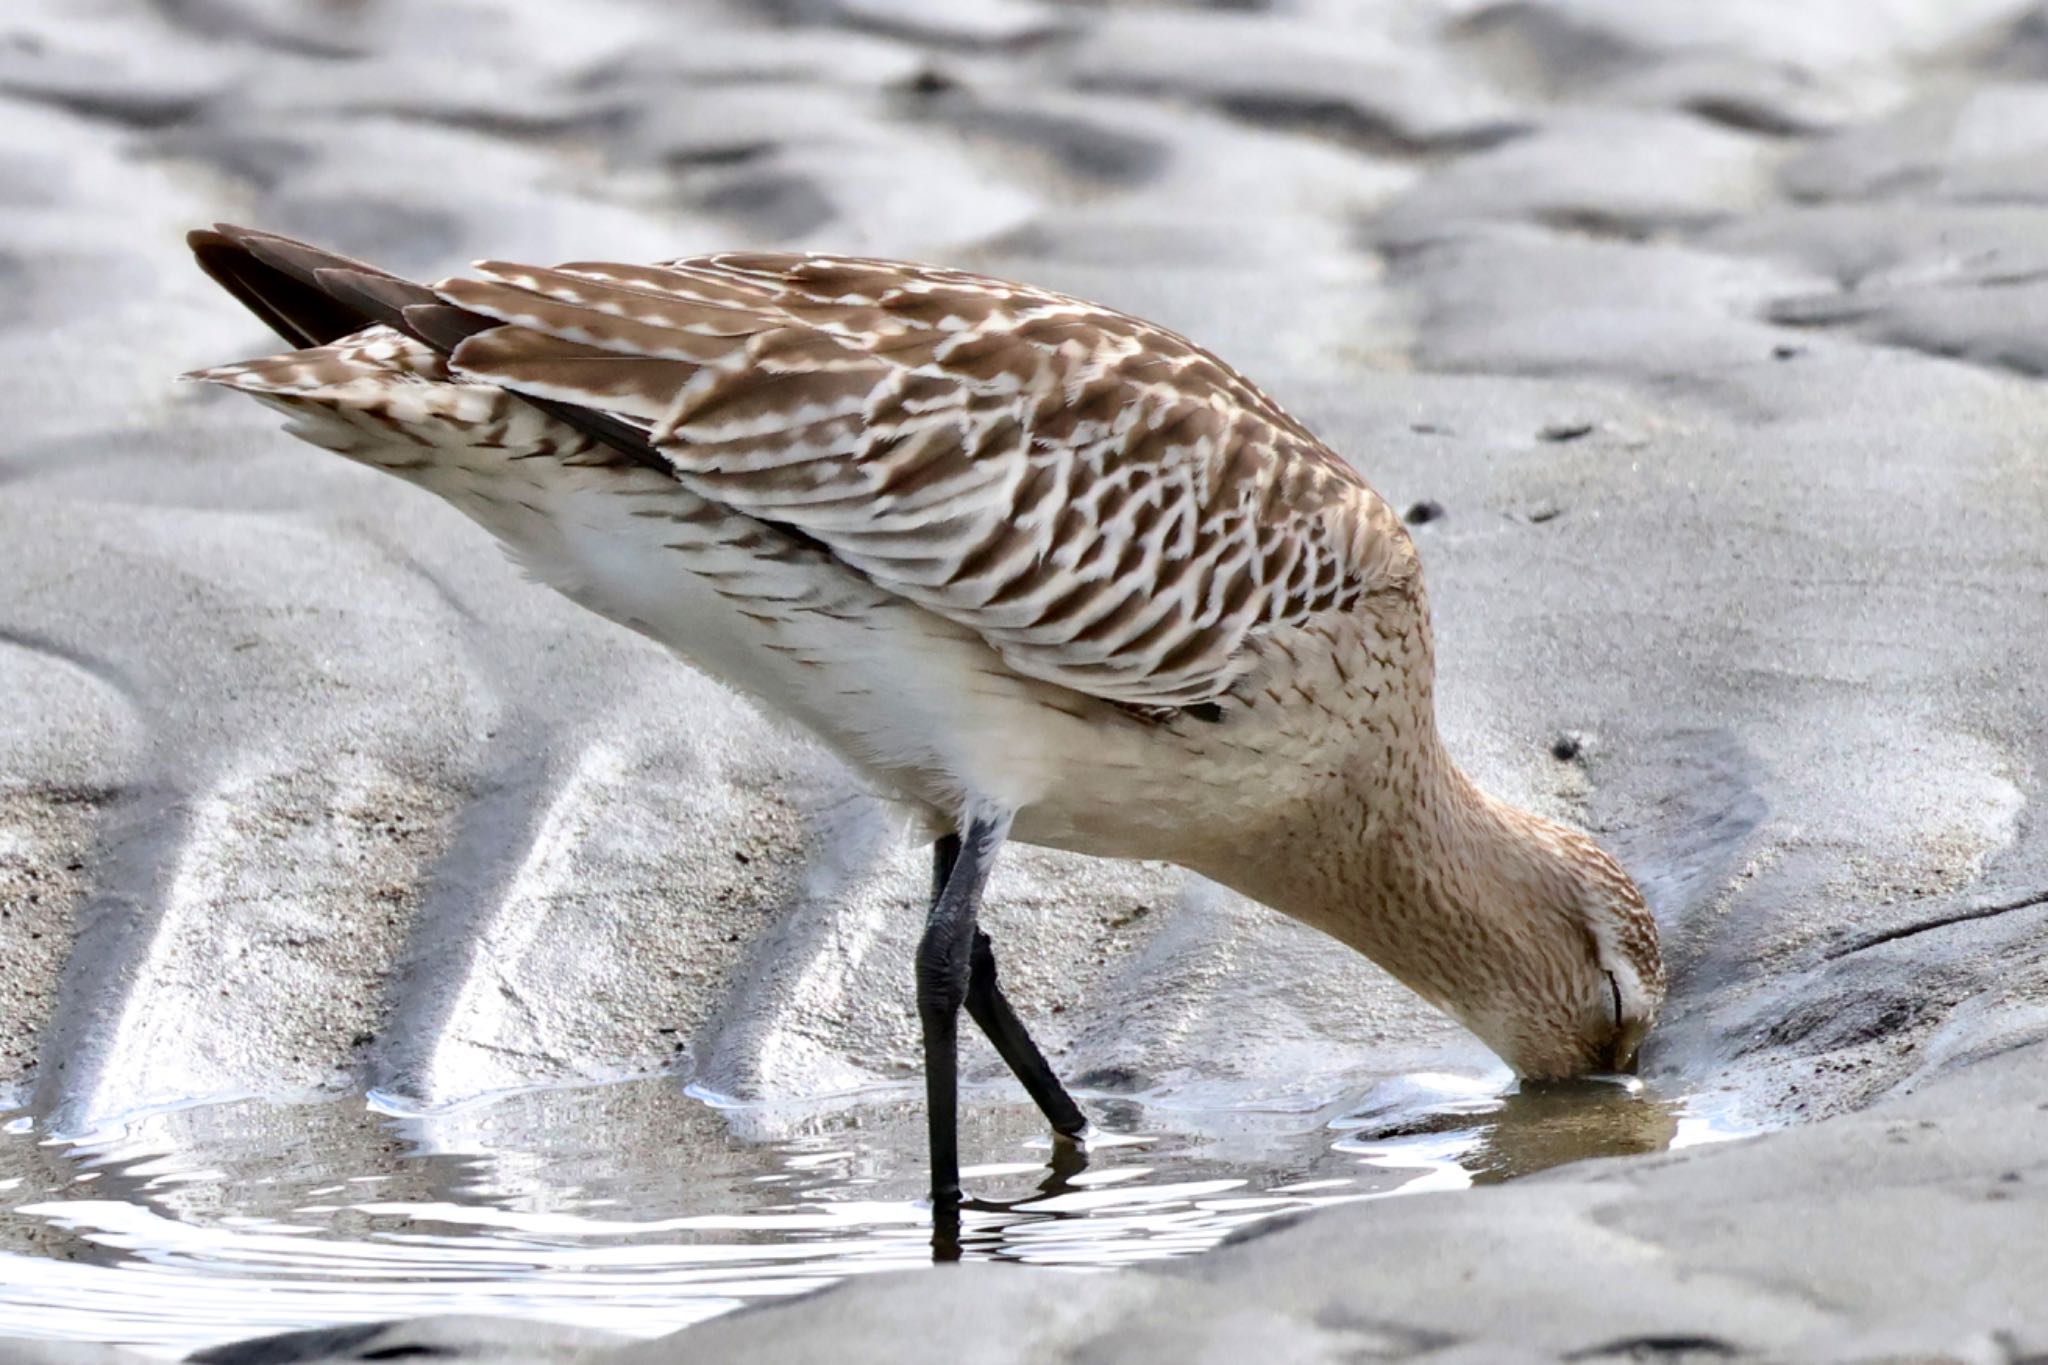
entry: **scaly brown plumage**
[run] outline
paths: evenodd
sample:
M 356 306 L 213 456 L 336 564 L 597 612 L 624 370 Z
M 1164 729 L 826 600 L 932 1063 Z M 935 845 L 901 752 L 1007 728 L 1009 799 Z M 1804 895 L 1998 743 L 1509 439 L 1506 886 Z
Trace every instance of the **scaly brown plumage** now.
M 645 266 L 584 262 L 548 268 L 493 262 L 426 288 L 285 239 L 228 228 L 194 237 L 204 265 L 302 351 L 199 373 L 293 412 L 301 436 L 429 487 L 487 527 L 540 578 L 801 722 L 939 830 L 962 831 L 970 881 L 1005 834 L 1089 853 L 1176 860 L 1349 942 L 1467 1025 L 1526 1076 L 1563 1076 L 1631 1061 L 1664 993 L 1655 929 L 1631 880 L 1589 838 L 1487 798 L 1459 773 L 1437 737 L 1428 608 L 1414 548 L 1399 520 L 1358 474 L 1250 382 L 1186 338 L 1116 311 L 1024 285 L 896 261 L 735 252 Z

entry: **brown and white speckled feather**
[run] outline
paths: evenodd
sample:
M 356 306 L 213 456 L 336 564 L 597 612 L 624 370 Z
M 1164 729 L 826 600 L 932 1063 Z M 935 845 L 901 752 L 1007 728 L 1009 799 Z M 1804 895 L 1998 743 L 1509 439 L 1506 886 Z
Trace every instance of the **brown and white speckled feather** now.
M 1077 299 L 955 272 L 871 260 L 737 253 L 634 268 L 588 263 L 545 269 L 488 262 L 435 288 L 449 302 L 508 324 L 462 343 L 451 362 L 466 377 L 639 420 L 686 486 L 713 500 L 815 539 L 875 583 L 982 635 L 1018 673 L 1138 707 L 1178 707 L 1221 698 L 1253 667 L 1255 637 L 1354 609 L 1366 594 L 1413 595 L 1413 546 L 1387 504 L 1270 399 L 1215 357 L 1165 329 Z
M 1429 614 L 1412 543 L 1384 501 L 1249 381 L 1182 337 L 1114 311 L 1026 286 L 904 263 L 778 254 L 725 254 L 657 265 L 484 266 L 429 290 L 289 240 L 224 228 L 193 237 L 204 266 L 302 350 L 197 374 L 286 410 L 303 438 L 428 488 L 490 530 L 531 573 L 591 609 L 642 632 L 818 735 L 877 784 L 945 826 L 971 808 L 1005 811 L 1016 838 L 1095 854 L 1175 860 L 1351 943 L 1466 1024 L 1526 1075 L 1568 1075 L 1630 1056 L 1664 994 L 1655 930 L 1630 879 L 1586 837 L 1486 797 L 1451 762 L 1435 730 Z

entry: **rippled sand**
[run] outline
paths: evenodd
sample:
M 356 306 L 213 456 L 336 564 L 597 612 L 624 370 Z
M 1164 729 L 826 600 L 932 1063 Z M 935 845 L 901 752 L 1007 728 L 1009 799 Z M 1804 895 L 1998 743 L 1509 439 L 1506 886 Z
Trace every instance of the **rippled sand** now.
M 649 1077 L 606 1130 L 619 1153 L 737 1150 L 766 1174 L 784 1151 L 783 1105 L 847 1119 L 858 1095 L 911 1077 L 908 961 L 926 872 L 886 815 L 817 752 L 632 637 L 519 580 L 475 529 L 429 498 L 289 441 L 260 410 L 168 385 L 169 375 L 271 345 L 183 256 L 181 232 L 216 217 L 263 223 L 424 276 L 472 256 L 649 258 L 747 243 L 909 255 L 1027 278 L 1159 318 L 1244 367 L 1416 518 L 1437 618 L 1443 719 L 1453 751 L 1495 791 L 1600 831 L 1653 893 L 1677 975 L 1646 1078 L 1668 1096 L 1731 1094 L 1745 1124 L 1847 1113 L 2037 1037 L 2048 971 L 2044 726 L 2048 375 L 2048 47 L 2040 7 L 2015 0 L 1817 5 L 1317 3 L 1275 7 L 640 3 L 440 5 L 16 0 L 0 23 L 0 802 L 0 1099 L 75 1137 L 168 1104 L 329 1096 L 279 1132 L 319 1112 L 376 1135 L 363 1100 L 422 1110 L 527 1088 Z M 1230 1177 L 1269 1197 L 1295 1132 L 1320 1161 L 1351 1161 L 1342 1133 L 1283 1128 L 1207 1168 L 1205 1112 L 1352 1113 L 1403 1075 L 1486 1073 L 1477 1046 L 1325 939 L 1168 870 L 1021 853 L 990 892 L 1008 980 L 1067 1074 L 1158 1119 L 1158 1184 Z M 525 1100 L 504 1102 L 494 1151 L 548 1151 Z M 217 1148 L 171 1122 L 150 1159 L 203 1170 Z M 62 1253 L 49 1218 L 8 1213 L 5 1236 Z M 717 1120 L 679 1101 L 682 1086 L 759 1105 Z M 901 1181 L 917 1145 L 885 1131 L 876 1178 Z M 76 1157 L 16 1137 L 5 1150 L 47 1161 L 66 1192 Z M 0 1201 L 49 1203 L 31 1168 Z

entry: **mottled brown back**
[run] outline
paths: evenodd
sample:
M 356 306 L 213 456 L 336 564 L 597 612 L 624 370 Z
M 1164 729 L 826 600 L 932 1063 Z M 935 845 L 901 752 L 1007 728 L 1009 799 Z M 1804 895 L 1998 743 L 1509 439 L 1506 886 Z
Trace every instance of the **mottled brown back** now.
M 1222 696 L 1243 672 L 1252 635 L 1352 608 L 1373 592 L 1412 602 L 1417 568 L 1399 519 L 1357 474 L 1241 375 L 1185 338 L 1127 315 L 1050 292 L 897 261 L 742 252 L 643 266 L 581 262 L 550 269 L 491 262 L 434 287 L 448 303 L 506 324 L 465 340 L 452 355 L 456 371 L 524 394 L 597 409 L 634 421 L 692 491 L 815 540 L 873 581 L 982 634 L 1018 672 L 1129 705 L 1182 707 Z

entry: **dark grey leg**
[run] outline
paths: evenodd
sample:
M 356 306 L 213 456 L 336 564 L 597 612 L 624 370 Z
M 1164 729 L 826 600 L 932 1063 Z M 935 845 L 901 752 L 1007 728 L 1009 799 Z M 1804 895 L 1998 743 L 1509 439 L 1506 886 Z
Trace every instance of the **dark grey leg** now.
M 961 839 L 957 833 L 950 833 L 940 837 L 933 845 L 933 873 L 932 896 L 934 902 L 943 894 L 959 855 L 961 847 Z
M 976 930 L 966 1008 L 1016 1075 L 1059 1136 L 1078 1141 L 1086 1128 L 1085 1118 L 1000 990 L 991 942 L 985 932 Z
M 991 940 L 978 926 L 974 933 L 966 1009 L 1033 1098 L 1057 1134 L 1070 1139 L 1078 1139 L 1086 1127 L 1086 1118 L 1070 1097 L 1000 989 Z M 941 895 L 959 855 L 960 839 L 948 834 L 934 845 L 934 896 Z
M 1000 826 L 976 818 L 955 844 L 952 866 L 934 900 L 916 958 L 917 1002 L 923 1033 L 928 1109 L 931 1193 L 939 1239 L 957 1231 L 960 1195 L 957 1135 L 957 1020 L 969 992 L 975 920 L 980 897 L 1003 832 Z

